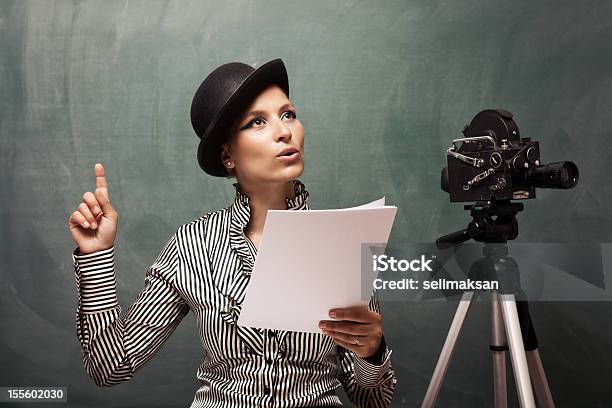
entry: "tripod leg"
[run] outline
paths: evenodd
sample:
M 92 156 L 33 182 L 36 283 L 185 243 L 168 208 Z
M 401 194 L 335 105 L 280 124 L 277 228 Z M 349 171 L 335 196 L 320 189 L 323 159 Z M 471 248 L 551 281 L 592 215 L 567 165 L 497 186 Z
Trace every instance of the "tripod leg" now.
M 537 347 L 536 349 L 526 352 L 526 356 L 533 385 L 539 405 L 543 408 L 554 408 L 554 403 L 539 354 Z
M 424 408 L 429 408 L 434 406 L 447 370 L 463 324 L 473 298 L 474 292 L 464 292 L 460 301 L 444 344 L 421 407 Z
M 493 364 L 494 394 L 496 408 L 507 408 L 507 403 L 506 363 L 506 350 L 508 350 L 504 331 L 503 318 L 501 311 L 501 307 L 498 293 L 493 293 L 491 300 L 491 314 L 492 340 L 490 348 L 492 352 Z
M 527 361 L 532 383 L 537 400 L 540 406 L 544 408 L 554 407 L 554 403 L 539 354 L 538 349 L 538 343 L 537 338 L 529 310 L 528 301 L 517 301 L 516 303 L 519 320 L 521 323 Z
M 502 295 L 501 303 L 501 307 L 509 345 L 514 374 L 520 404 L 522 408 L 535 408 L 535 402 L 531 385 L 525 352 L 514 294 Z

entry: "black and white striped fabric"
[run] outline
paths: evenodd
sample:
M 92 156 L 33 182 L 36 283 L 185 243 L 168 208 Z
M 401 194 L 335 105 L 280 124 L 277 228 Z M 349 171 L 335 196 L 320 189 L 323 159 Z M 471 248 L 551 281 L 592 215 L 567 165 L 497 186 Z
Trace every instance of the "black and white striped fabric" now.
M 234 201 L 229 207 L 204 215 L 179 227 L 167 241 L 158 257 L 145 274 L 144 287 L 123 315 L 117 298 L 114 265 L 114 247 L 89 254 L 81 254 L 77 246 L 72 254 L 79 297 L 76 316 L 76 332 L 83 349 L 83 360 L 86 371 L 98 386 L 110 386 L 132 378 L 137 370 L 153 357 L 190 310 L 194 315 L 205 356 L 197 371 L 200 384 L 190 407 L 314 407 L 318 406 L 341 407 L 341 402 L 335 391 L 341 385 L 356 407 L 387 407 L 395 391 L 396 379 L 390 358 L 391 350 L 387 344 L 379 364 L 369 362 L 333 342 L 331 338 L 324 334 L 261 329 L 238 326 L 237 321 L 258 250 L 242 232 L 250 217 L 249 198 L 235 182 L 236 194 Z M 295 198 L 285 198 L 289 210 L 308 210 L 307 199 L 309 195 L 301 181 L 294 180 Z M 379 304 L 375 291 L 369 303 L 370 310 L 379 311 Z

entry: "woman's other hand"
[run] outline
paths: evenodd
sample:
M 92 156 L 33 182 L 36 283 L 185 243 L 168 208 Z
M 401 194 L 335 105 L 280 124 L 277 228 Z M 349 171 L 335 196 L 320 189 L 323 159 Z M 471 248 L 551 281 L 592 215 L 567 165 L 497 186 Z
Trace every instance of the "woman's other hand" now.
M 362 358 L 372 357 L 378 351 L 383 334 L 381 322 L 381 315 L 368 309 L 367 305 L 354 307 L 334 309 L 330 310 L 329 316 L 338 320 L 323 320 L 319 322 L 319 326 L 323 333 L 330 336 L 335 342 L 343 347 L 352 351 L 358 356 Z
M 68 224 L 73 239 L 82 254 L 90 253 L 110 248 L 113 244 L 116 236 L 118 220 L 118 214 L 112 206 L 109 199 L 108 186 L 103 165 L 99 163 L 95 163 L 94 169 L 96 184 L 95 193 L 87 192 L 83 193 L 83 201 L 71 215 Z

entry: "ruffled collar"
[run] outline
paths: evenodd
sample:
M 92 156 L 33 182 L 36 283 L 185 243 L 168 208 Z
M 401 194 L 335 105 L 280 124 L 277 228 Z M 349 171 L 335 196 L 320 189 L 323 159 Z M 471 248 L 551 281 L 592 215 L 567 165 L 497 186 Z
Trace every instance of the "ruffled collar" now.
M 293 210 L 304 209 L 302 207 L 306 202 L 309 194 L 304 185 L 299 179 L 293 180 L 294 198 L 286 197 L 285 198 L 288 210 Z M 248 210 L 247 218 L 250 215 L 250 205 L 249 207 L 250 198 L 241 188 L 238 182 L 233 183 L 235 190 L 235 197 L 233 207 L 240 207 L 241 211 Z
M 250 274 L 253 266 L 245 236 L 243 232 L 250 219 L 250 213 L 249 196 L 241 190 L 239 183 L 233 183 L 236 193 L 233 203 L 230 208 L 231 213 L 230 232 L 230 245 L 238 254 L 243 262 L 243 273 Z M 307 201 L 309 194 L 304 185 L 299 179 L 293 180 L 294 198 L 284 197 L 287 205 L 287 210 L 309 210 Z
M 229 236 L 230 246 L 236 253 L 240 260 L 238 267 L 239 273 L 223 293 L 228 299 L 228 303 L 225 309 L 220 312 L 221 316 L 227 323 L 237 325 L 237 320 L 239 316 L 254 263 L 243 231 L 249 220 L 250 214 L 249 197 L 240 188 L 239 183 L 234 183 L 236 194 L 233 204 L 229 207 L 231 214 L 229 229 Z M 309 194 L 301 180 L 294 179 L 293 183 L 294 189 L 294 198 L 286 197 L 287 210 L 309 210 L 307 201 Z M 257 353 L 263 356 L 263 341 L 261 329 L 237 326 L 238 335 Z M 281 342 L 285 332 L 281 332 Z

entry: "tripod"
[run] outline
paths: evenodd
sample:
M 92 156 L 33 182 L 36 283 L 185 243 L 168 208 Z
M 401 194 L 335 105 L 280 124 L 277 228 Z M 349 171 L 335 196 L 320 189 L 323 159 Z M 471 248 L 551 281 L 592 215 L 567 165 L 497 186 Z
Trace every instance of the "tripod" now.
M 493 360 L 494 396 L 496 408 L 503 408 L 507 407 L 506 350 L 510 351 L 513 371 L 520 404 L 523 408 L 536 407 L 533 390 L 541 407 L 555 407 L 538 351 L 538 343 L 526 301 L 516 300 L 516 295 L 521 295 L 518 265 L 508 254 L 507 240 L 513 240 L 518 234 L 518 224 L 515 215 L 523 209 L 523 205 L 505 200 L 464 206 L 466 210 L 471 210 L 472 221 L 466 229 L 442 237 L 436 241 L 439 247 L 457 244 L 471 238 L 484 243 L 483 257 L 472 264 L 469 275 L 486 280 L 498 280 L 502 289 L 491 294 L 491 349 Z M 422 408 L 434 407 L 464 322 L 475 295 L 471 290 L 463 293 L 422 404 Z

